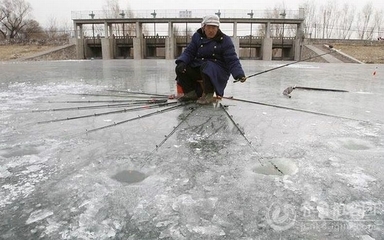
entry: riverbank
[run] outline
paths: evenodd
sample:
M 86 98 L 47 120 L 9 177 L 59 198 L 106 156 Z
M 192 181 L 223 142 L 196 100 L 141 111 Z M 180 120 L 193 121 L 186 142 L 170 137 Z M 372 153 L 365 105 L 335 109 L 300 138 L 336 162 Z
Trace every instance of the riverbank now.
M 384 64 L 384 45 L 374 45 L 370 46 L 368 45 L 346 44 L 333 44 L 333 47 L 338 50 L 359 60 L 365 63 L 374 64 Z
M 43 52 L 48 51 L 57 47 L 58 46 L 52 45 L 46 45 L 24 44 L 9 44 L 7 45 L 0 45 L 0 61 L 5 61 L 21 59 L 27 57 L 32 56 L 41 52 Z
M 384 64 L 384 45 L 368 45 L 346 44 L 333 44 L 334 48 L 343 52 L 365 63 L 374 64 Z M 55 45 L 47 45 L 25 44 L 10 44 L 8 45 L 0 45 L 0 61 L 4 61 L 17 60 L 24 59 L 35 55 L 41 53 L 56 49 L 59 46 Z

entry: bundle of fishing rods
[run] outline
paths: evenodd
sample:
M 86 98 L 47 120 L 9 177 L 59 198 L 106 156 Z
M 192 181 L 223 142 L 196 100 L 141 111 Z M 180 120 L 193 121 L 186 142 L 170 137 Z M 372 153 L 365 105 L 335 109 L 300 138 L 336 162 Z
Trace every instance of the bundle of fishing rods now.
M 147 111 L 143 114 L 96 128 L 86 130 L 86 133 L 93 132 L 119 125 L 144 118 L 172 111 L 189 105 L 189 112 L 182 117 L 178 125 L 172 128 L 171 132 L 165 136 L 164 140 L 156 146 L 156 150 L 162 146 L 177 130 L 180 125 L 185 122 L 198 105 L 193 102 L 180 102 L 165 94 L 151 93 L 138 91 L 108 90 L 106 92 L 91 94 L 78 94 L 91 99 L 96 98 L 96 100 L 92 100 L 58 101 L 50 103 L 71 104 L 81 104 L 81 106 L 56 108 L 49 109 L 35 110 L 32 112 L 53 112 L 77 110 L 93 110 L 98 109 L 113 108 L 114 110 L 88 114 L 79 115 L 72 117 L 59 118 L 37 122 L 40 124 L 67 121 L 86 118 L 90 118 L 112 114 L 132 112 L 155 109 L 155 111 Z M 262 102 L 232 97 L 221 97 L 220 100 L 229 101 L 234 101 L 288 110 L 324 116 L 357 121 L 361 120 L 314 111 L 294 108 L 288 106 L 284 106 Z M 246 79 L 262 74 L 282 68 L 287 66 L 336 52 L 331 47 L 331 51 L 301 60 L 292 62 L 269 69 L 247 76 Z M 345 90 L 296 86 L 291 86 L 284 90 L 283 95 L 289 97 L 294 89 L 321 91 L 342 92 L 349 92 Z M 220 107 L 231 121 L 252 149 L 257 153 L 252 144 L 233 117 L 228 113 L 227 106 L 220 103 Z M 285 174 L 275 164 L 269 161 L 279 174 Z M 260 155 L 258 159 L 261 165 L 263 165 Z M 238 82 L 236 79 L 234 82 Z
M 38 122 L 39 124 L 66 121 L 84 118 L 96 117 L 105 115 L 138 111 L 158 108 L 156 111 L 140 115 L 123 121 L 115 122 L 111 124 L 93 129 L 87 130 L 87 132 L 91 132 L 107 128 L 143 118 L 148 117 L 177 109 L 190 103 L 186 102 L 170 101 L 170 96 L 165 94 L 151 93 L 137 91 L 107 90 L 107 93 L 91 94 L 79 94 L 88 97 L 112 97 L 115 99 L 99 100 L 64 101 L 60 103 L 81 104 L 90 104 L 89 106 L 71 107 L 40 110 L 36 110 L 33 112 L 56 111 L 83 110 L 90 109 L 117 108 L 117 110 L 101 112 L 97 113 L 80 115 L 72 117 L 60 118 Z M 257 101 L 250 100 L 231 97 L 221 97 L 224 99 L 265 106 L 290 110 L 331 117 L 354 120 L 360 121 L 359 120 L 346 117 L 302 109 L 300 109 Z M 336 52 L 331 45 L 330 47 L 329 45 L 330 51 L 307 58 L 302 60 L 291 62 L 250 75 L 245 78 L 247 79 L 297 63 L 306 61 Z M 342 92 L 349 92 L 345 90 L 323 88 L 319 88 L 296 86 L 287 87 L 282 94 L 290 98 L 290 95 L 294 89 L 321 91 Z M 233 81 L 238 83 L 238 80 Z M 122 98 L 117 100 L 116 98 Z
M 67 121 L 79 119 L 90 118 L 114 114 L 123 113 L 144 111 L 153 109 L 157 110 L 147 113 L 125 120 L 116 122 L 97 128 L 86 130 L 87 133 L 103 129 L 108 128 L 128 122 L 148 117 L 170 111 L 185 106 L 185 103 L 174 101 L 168 101 L 168 96 L 160 94 L 140 92 L 115 90 L 107 90 L 107 92 L 90 94 L 75 94 L 80 96 L 83 98 L 89 98 L 93 99 L 96 98 L 96 100 L 86 100 L 62 101 L 52 101 L 48 103 L 71 104 L 81 105 L 82 106 L 68 107 L 54 108 L 34 110 L 31 112 L 55 112 L 81 110 L 98 110 L 98 113 L 85 114 L 69 117 L 51 119 L 38 122 L 38 124 L 42 124 Z M 102 109 L 115 109 L 113 110 L 105 111 Z

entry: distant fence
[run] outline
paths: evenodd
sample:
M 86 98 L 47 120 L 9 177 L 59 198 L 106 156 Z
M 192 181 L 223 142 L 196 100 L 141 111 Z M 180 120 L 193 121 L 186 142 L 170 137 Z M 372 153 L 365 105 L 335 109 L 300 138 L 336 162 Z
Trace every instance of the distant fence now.
M 103 19 L 126 18 L 199 18 L 207 15 L 211 15 L 215 14 L 222 18 L 270 18 L 276 15 L 276 11 L 272 10 L 231 9 L 225 9 L 221 10 L 215 9 L 181 9 L 179 10 L 175 9 L 170 10 L 138 10 L 122 11 L 118 13 L 110 11 L 95 10 L 85 11 L 72 11 L 71 16 L 72 20 L 77 19 Z M 304 9 L 302 8 L 298 10 L 285 10 L 284 17 L 288 19 L 304 19 Z M 280 18 L 282 16 L 277 16 Z
M 60 45 L 64 45 L 69 43 L 69 38 L 51 39 L 46 38 L 36 39 L 26 39 L 14 38 L 16 39 L 12 39 L 0 40 L 0 45 L 10 45 L 14 44 L 31 45 L 53 45 L 55 46 Z
M 336 44 L 336 43 L 343 44 L 347 44 L 366 45 L 370 45 L 368 46 L 377 45 L 383 45 L 384 47 L 384 41 L 380 40 L 366 40 L 348 39 L 311 39 L 307 38 L 306 40 L 305 38 L 305 43 L 314 44 L 327 44 L 331 43 Z

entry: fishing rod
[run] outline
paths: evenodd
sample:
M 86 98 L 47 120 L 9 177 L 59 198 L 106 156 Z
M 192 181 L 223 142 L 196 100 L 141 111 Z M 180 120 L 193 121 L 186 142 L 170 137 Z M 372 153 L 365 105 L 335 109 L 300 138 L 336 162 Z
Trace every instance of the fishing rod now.
M 112 90 L 108 90 L 106 91 L 113 92 L 130 93 L 130 94 L 145 95 L 153 96 L 164 97 L 168 97 L 168 95 L 162 94 L 153 93 L 143 92 L 137 91 L 121 90 L 116 90 L 110 89 Z
M 251 148 L 255 153 L 257 153 L 256 149 L 253 147 L 252 143 L 246 136 L 244 132 L 240 129 L 239 125 L 235 122 L 233 118 L 228 112 L 224 106 L 220 102 L 220 105 L 221 109 L 225 112 L 227 116 L 237 129 L 243 137 L 247 142 Z M 283 175 L 285 174 L 273 163 L 274 162 L 269 161 L 268 161 L 277 171 Z M 265 165 L 261 162 L 260 158 L 262 158 L 258 153 L 259 156 L 258 160 L 261 165 L 263 166 Z
M 136 102 L 132 102 L 116 104 L 110 104 L 102 105 L 90 106 L 70 107 L 62 108 L 46 109 L 36 110 L 32 110 L 32 112 L 40 112 L 59 111 L 78 110 L 84 110 L 91 109 L 104 108 L 123 107 L 127 107 L 133 105 L 152 104 L 156 104 L 165 103 L 168 101 L 165 99 L 161 100 L 150 100 L 143 102 L 144 101 Z
M 336 52 L 336 51 L 332 49 L 328 52 L 324 53 L 314 56 L 301 60 L 296 61 L 292 62 L 269 69 L 253 74 L 246 77 L 246 79 L 259 75 L 265 73 L 282 68 L 287 66 L 301 62 L 307 61 L 311 59 L 317 58 L 322 56 Z M 234 80 L 233 82 L 235 83 L 241 80 Z M 332 46 L 328 46 L 331 48 L 332 48 Z
M 62 101 L 48 101 L 48 103 L 128 103 L 135 102 L 133 103 L 140 102 L 145 103 L 149 101 L 167 101 L 163 99 L 147 99 L 149 100 L 143 99 L 130 99 L 128 100 L 88 100 Z
M 173 102 L 171 103 L 164 103 L 149 105 L 142 106 L 134 108 L 126 109 L 119 110 L 101 113 L 97 113 L 91 114 L 65 118 L 57 119 L 50 120 L 37 122 L 39 124 L 56 122 L 72 120 L 78 119 L 91 117 L 95 117 L 112 114 L 130 112 L 134 111 L 145 110 L 150 109 L 158 107 L 162 107 L 176 104 L 178 102 Z
M 290 94 L 294 89 L 311 90 L 318 91 L 322 91 L 339 92 L 350 92 L 346 90 L 332 89 L 322 88 L 308 87 L 292 86 L 290 86 L 283 91 L 283 95 L 287 96 L 287 97 L 291 98 Z
M 148 99 L 148 97 L 146 96 L 135 96 L 121 95 L 117 95 L 113 94 L 115 95 L 107 94 L 91 94 L 82 93 L 78 94 L 70 94 L 72 95 L 89 96 L 95 96 L 108 97 L 131 98 L 144 98 Z M 168 97 L 165 96 L 159 96 L 152 98 L 153 99 L 163 99 Z
M 221 97 L 224 99 L 228 99 L 230 100 L 242 102 L 254 104 L 271 107 L 289 110 L 307 113 L 319 115 L 324 116 L 337 118 L 350 120 L 362 122 L 367 122 L 369 121 L 355 119 L 353 118 L 346 117 L 330 114 L 312 111 L 309 110 L 299 109 L 288 107 L 272 104 L 265 103 L 261 102 L 254 101 L 242 99 L 230 97 Z
M 196 110 L 196 107 L 191 107 L 190 109 L 191 111 L 181 120 L 183 121 L 180 121 L 178 125 L 174 127 L 172 131 L 167 135 L 165 137 L 162 142 L 157 145 L 156 146 L 156 150 L 157 150 L 172 136 L 176 131 L 181 124 L 185 122 L 190 115 Z
M 175 106 L 170 107 L 147 114 L 139 116 L 133 118 L 118 122 L 116 122 L 112 124 L 97 128 L 95 128 L 90 130 L 86 130 L 87 132 L 88 133 L 104 129 L 122 124 L 128 122 L 144 118 L 155 115 L 160 114 L 165 112 L 174 110 L 179 108 L 183 106 L 185 106 L 186 105 L 182 103 L 174 102 L 178 104 Z
M 323 91 L 338 92 L 350 92 L 346 90 L 336 89 L 321 88 L 309 87 L 294 86 L 291 88 L 295 89 L 310 90 L 319 91 Z

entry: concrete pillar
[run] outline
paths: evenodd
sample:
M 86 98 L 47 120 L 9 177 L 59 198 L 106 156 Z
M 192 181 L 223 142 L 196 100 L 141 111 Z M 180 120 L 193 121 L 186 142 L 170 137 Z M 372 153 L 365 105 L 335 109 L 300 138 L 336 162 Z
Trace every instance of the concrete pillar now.
M 110 24 L 107 24 L 107 22 L 104 22 L 104 28 L 105 38 L 101 38 L 102 57 L 104 61 L 105 60 L 113 59 L 113 53 L 112 49 L 113 45 L 113 38 L 111 37 L 110 30 Z
M 112 50 L 113 38 L 102 38 L 101 41 L 102 52 L 103 60 L 108 60 L 113 59 Z
M 104 32 L 105 38 L 108 38 L 109 37 L 109 33 L 108 28 L 109 26 L 106 21 L 104 24 Z
M 237 39 L 237 26 L 238 28 L 236 20 L 233 24 L 233 37 L 235 38 L 236 37 Z
M 85 58 L 84 45 L 84 39 L 76 39 L 76 55 L 77 59 L 83 59 Z
M 143 43 L 142 28 L 142 24 L 138 22 L 136 22 L 136 36 L 133 40 L 133 51 L 134 59 L 141 59 L 144 57 L 143 50 Z
M 237 37 L 231 37 L 232 41 L 233 42 L 236 54 L 239 56 L 240 42 L 239 38 Z
M 78 28 L 77 24 L 75 22 L 74 25 L 74 37 L 77 39 L 79 37 Z
M 76 51 L 76 55 L 77 59 L 84 59 L 85 57 L 85 51 L 84 47 L 85 43 L 83 32 L 83 28 L 82 24 L 79 25 L 75 24 L 75 37 Z
M 175 49 L 176 47 L 174 34 L 173 29 L 173 24 L 174 23 L 170 22 L 168 24 L 168 36 L 165 40 L 165 59 L 174 59 L 175 57 Z
M 109 36 L 110 42 L 109 40 L 110 46 L 110 55 L 111 59 L 114 59 L 116 55 L 116 47 L 117 49 L 116 41 L 115 37 L 113 33 L 113 28 L 112 24 L 108 24 L 109 30 Z
M 303 24 L 298 24 L 297 27 L 296 39 L 294 41 L 294 60 L 296 61 L 301 60 L 301 45 L 302 41 L 304 38 Z
M 266 32 L 264 40 L 263 38 L 262 47 L 262 60 L 266 60 L 268 61 L 272 60 L 272 49 L 273 41 L 271 37 L 270 38 L 271 25 L 269 21 L 266 25 Z
M 240 41 L 238 37 L 237 36 L 237 22 L 234 22 L 233 25 L 233 34 L 232 38 L 231 38 L 235 48 L 235 50 L 238 56 L 240 56 L 239 52 L 240 46 Z
M 108 24 L 109 29 L 108 27 L 109 31 L 109 37 L 112 38 L 113 36 L 113 31 L 112 24 Z
M 301 40 L 299 39 L 295 39 L 294 42 L 294 60 L 297 61 L 301 60 Z

